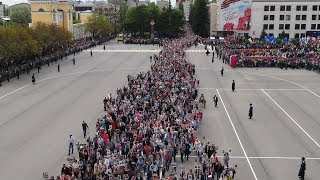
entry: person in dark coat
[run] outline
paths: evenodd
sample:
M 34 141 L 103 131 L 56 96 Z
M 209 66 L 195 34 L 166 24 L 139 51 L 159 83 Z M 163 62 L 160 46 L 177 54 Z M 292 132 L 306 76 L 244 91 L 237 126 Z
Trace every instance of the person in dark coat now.
M 92 49 L 91 48 L 90 52 L 91 58 L 93 55 Z
M 33 73 L 32 78 L 32 83 L 35 84 L 35 77 Z
M 302 157 L 302 161 L 300 167 L 299 174 L 298 175 L 300 179 L 300 180 L 304 180 L 305 175 L 306 165 L 305 159 L 306 158 Z
M 74 66 L 75 64 L 75 55 L 72 60 L 73 64 Z
M 37 67 L 38 73 L 40 73 L 41 66 L 38 64 Z
M 221 76 L 223 76 L 224 72 L 224 68 L 222 67 L 221 71 L 219 72 L 221 72 Z
M 250 103 L 249 112 L 249 119 L 252 119 L 253 113 L 253 108 L 252 103 Z
M 105 51 L 106 48 L 104 44 L 103 48 Z
M 57 69 L 58 67 L 58 72 L 60 72 L 60 64 L 58 64 Z
M 233 79 L 232 86 L 232 92 L 236 91 L 235 90 L 235 81 Z
M 218 99 L 219 98 L 215 95 L 213 98 L 214 104 L 215 102 L 215 107 L 217 107 Z

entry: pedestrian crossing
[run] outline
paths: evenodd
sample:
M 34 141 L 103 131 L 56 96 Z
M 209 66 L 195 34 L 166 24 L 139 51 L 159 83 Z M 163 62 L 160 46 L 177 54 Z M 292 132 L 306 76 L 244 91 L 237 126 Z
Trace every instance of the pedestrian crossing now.
M 119 52 L 130 53 L 134 52 L 145 53 L 151 52 L 155 53 L 160 52 L 160 50 L 144 49 L 109 49 L 103 50 L 93 49 L 92 51 L 95 52 Z M 204 53 L 207 51 L 205 50 L 186 50 L 187 53 Z M 85 50 L 87 51 L 91 51 L 92 50 Z

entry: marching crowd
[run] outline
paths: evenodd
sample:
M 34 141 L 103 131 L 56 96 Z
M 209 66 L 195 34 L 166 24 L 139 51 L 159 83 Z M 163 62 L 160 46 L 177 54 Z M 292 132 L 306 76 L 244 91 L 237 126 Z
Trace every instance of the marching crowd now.
M 151 71 L 141 72 L 136 76 L 128 75 L 128 86 L 117 90 L 117 94 L 114 98 L 110 93 L 103 101 L 105 115 L 97 120 L 95 129 L 96 133 L 94 137 L 88 137 L 85 143 L 77 142 L 71 134 L 68 140 L 69 155 L 73 155 L 73 147 L 77 149 L 77 156 L 69 156 L 69 165 L 62 165 L 61 175 L 55 179 L 76 179 L 89 180 L 130 179 L 134 180 L 151 179 L 179 179 L 183 180 L 234 179 L 236 167 L 229 165 L 229 155 L 226 151 L 222 160 L 216 156 L 218 147 L 205 139 L 197 137 L 197 130 L 203 119 L 203 114 L 198 99 L 197 80 L 195 76 L 195 66 L 187 61 L 185 51 L 188 43 L 195 41 L 196 37 L 189 32 L 184 38 L 169 40 L 163 40 L 163 50 L 152 58 Z M 196 160 L 191 163 L 192 168 L 181 168 L 180 163 L 192 161 L 190 155 L 197 156 Z M 82 126 L 85 139 L 88 125 L 83 121 Z
M 34 59 L 18 61 L 11 60 L 11 61 L 8 60 L 0 62 L 0 85 L 1 87 L 1 82 L 6 81 L 10 82 L 10 78 L 11 78 L 15 76 L 19 79 L 20 75 L 25 72 L 29 74 L 31 70 L 35 68 L 40 72 L 42 64 L 43 65 L 50 65 L 50 63 L 56 62 L 60 59 L 61 60 L 69 55 L 75 54 L 80 52 L 86 49 L 93 47 L 111 39 L 113 37 L 108 37 L 110 38 L 106 38 L 99 40 L 94 40 L 90 38 L 80 39 L 75 41 L 71 44 L 66 47 L 65 47 L 63 51 L 58 51 L 47 54 L 44 56 L 39 57 L 35 57 Z
M 320 72 L 320 53 L 316 50 L 320 43 L 318 40 L 310 41 L 309 43 L 301 45 L 298 47 L 292 43 L 289 42 L 277 44 L 268 43 L 259 41 L 255 41 L 247 44 L 243 44 L 243 39 L 238 39 L 231 42 L 221 43 L 216 47 L 217 55 L 220 59 L 222 59 L 225 63 L 229 63 L 229 57 L 232 55 L 238 55 L 238 60 L 237 67 L 278 67 L 282 69 L 286 68 L 297 69 L 305 69 Z

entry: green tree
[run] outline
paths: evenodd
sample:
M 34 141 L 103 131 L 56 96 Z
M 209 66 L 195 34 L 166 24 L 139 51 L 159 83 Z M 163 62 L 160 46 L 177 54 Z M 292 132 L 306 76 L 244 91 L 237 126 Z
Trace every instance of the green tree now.
M 183 12 L 184 14 L 184 6 L 182 2 L 180 2 L 179 5 L 179 10 Z
M 191 5 L 190 9 L 189 20 L 192 28 L 195 33 L 203 37 L 207 37 L 209 34 L 209 30 L 210 26 L 209 21 L 209 9 L 207 5 L 208 5 L 208 0 L 196 0 L 194 4 Z
M 86 24 L 85 22 L 86 30 L 87 31 L 92 33 L 94 38 L 98 38 L 106 36 L 109 34 L 113 32 L 113 30 L 112 26 L 110 22 L 106 17 L 107 16 L 94 14 L 92 16 L 88 18 L 88 22 Z
M 281 34 L 279 34 L 279 38 L 282 39 L 286 37 L 287 37 L 287 36 L 284 30 L 283 30 Z
M 264 29 L 263 29 L 260 35 L 260 39 L 261 41 L 265 41 L 265 37 L 267 34 Z
M 27 24 L 31 22 L 31 16 L 30 9 L 27 7 L 23 6 L 19 6 L 15 8 L 12 8 L 11 12 L 10 17 L 12 21 L 13 22 L 19 24 Z
M 134 7 L 128 10 L 127 14 L 126 12 L 125 24 L 126 30 L 133 33 L 139 32 L 140 35 L 142 35 L 147 31 L 147 27 L 145 17 L 145 12 L 146 6 L 142 5 L 144 6 L 140 6 Z

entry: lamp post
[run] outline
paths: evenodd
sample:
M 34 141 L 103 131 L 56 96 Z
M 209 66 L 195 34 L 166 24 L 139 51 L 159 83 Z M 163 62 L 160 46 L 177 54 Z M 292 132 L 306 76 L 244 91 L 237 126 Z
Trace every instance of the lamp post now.
M 154 27 L 155 23 L 152 19 L 150 23 L 151 27 L 151 33 L 150 31 L 151 35 L 151 39 L 154 39 Z

